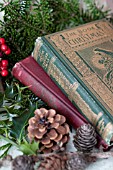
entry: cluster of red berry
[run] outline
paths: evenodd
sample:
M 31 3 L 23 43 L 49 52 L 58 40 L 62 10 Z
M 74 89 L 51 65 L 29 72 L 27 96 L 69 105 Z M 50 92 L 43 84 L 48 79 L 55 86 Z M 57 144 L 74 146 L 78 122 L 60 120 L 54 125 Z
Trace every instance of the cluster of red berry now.
M 8 68 L 7 70 L 8 64 L 8 60 L 4 59 L 3 58 L 4 53 L 5 55 L 9 55 L 11 52 L 10 48 L 8 47 L 6 43 L 4 38 L 0 38 L 0 74 L 4 77 L 8 75 Z

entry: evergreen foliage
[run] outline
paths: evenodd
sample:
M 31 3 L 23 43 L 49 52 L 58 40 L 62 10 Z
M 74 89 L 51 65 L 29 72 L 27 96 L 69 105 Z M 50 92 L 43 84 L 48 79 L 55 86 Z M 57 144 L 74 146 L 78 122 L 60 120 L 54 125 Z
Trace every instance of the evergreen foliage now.
M 6 39 L 8 44 L 12 51 L 12 52 L 8 58 L 10 64 L 10 68 L 12 68 L 15 63 L 20 60 L 27 57 L 27 56 L 31 55 L 32 52 L 34 47 L 34 43 L 37 37 L 40 36 L 58 31 L 78 25 L 91 21 L 98 19 L 103 18 L 107 16 L 106 12 L 103 13 L 100 9 L 97 9 L 96 5 L 91 2 L 86 2 L 88 8 L 87 8 L 86 12 L 80 11 L 80 7 L 79 2 L 78 0 L 67 0 L 69 1 L 63 0 L 40 0 L 40 2 L 37 0 L 10 0 L 6 1 L 0 7 L 0 11 L 4 11 L 5 12 L 4 17 L 4 21 L 0 21 L 1 26 L 0 35 Z
M 0 158 L 6 156 L 8 152 L 8 151 L 12 145 L 16 146 L 20 151 L 21 149 L 23 153 L 28 154 L 26 153 L 33 154 L 36 152 L 35 148 L 38 149 L 38 143 L 33 142 L 33 143 L 30 144 L 27 138 L 26 126 L 28 125 L 28 120 L 35 115 L 34 114 L 35 109 L 42 107 L 46 107 L 45 106 L 40 99 L 36 101 L 31 100 L 29 93 L 27 95 L 25 91 L 28 87 L 23 87 L 13 81 L 12 84 L 6 84 L 6 88 L 4 94 L 2 93 L 0 93 L 0 140 L 2 139 L 6 141 L 8 143 L 6 143 L 1 146 L 0 147 L 0 151 L 4 150 L 3 154 L 0 154 Z M 28 147 L 29 145 L 29 149 Z
M 10 71 L 16 62 L 20 61 L 20 60 L 25 58 L 31 54 L 33 50 L 35 41 L 38 36 L 42 36 L 48 34 L 85 23 L 95 20 L 107 17 L 108 13 L 106 12 L 102 12 L 102 10 L 97 8 L 95 4 L 92 1 L 86 0 L 87 9 L 85 12 L 81 10 L 80 5 L 78 0 L 39 0 L 22 0 L 4 0 L 4 3 L 0 3 L 0 11 L 4 11 L 4 20 L 0 22 L 1 27 L 0 30 L 0 36 L 5 38 L 7 44 L 10 48 L 12 52 L 11 55 L 5 56 L 7 60 L 8 58 Z M 26 127 L 28 120 L 32 115 L 34 110 L 37 106 L 38 101 L 38 108 L 42 106 L 47 107 L 41 100 L 36 98 L 33 94 L 16 80 L 16 85 L 11 83 L 14 78 L 10 75 L 4 80 L 5 93 L 3 94 L 0 93 L 0 116 L 4 115 L 7 118 L 0 121 L 0 139 L 4 139 L 8 142 L 1 147 L 0 146 L 0 150 L 6 149 L 4 153 L 0 157 L 6 156 L 9 149 L 12 145 L 19 147 L 23 152 L 29 154 L 34 153 L 39 146 L 35 143 L 29 144 L 29 142 L 24 139 Z M 6 84 L 6 79 L 9 84 L 10 85 Z M 35 146 L 35 150 L 31 149 Z M 21 126 L 18 126 L 20 122 Z M 27 147 L 30 150 L 26 150 Z M 30 105 L 30 108 L 27 107 Z

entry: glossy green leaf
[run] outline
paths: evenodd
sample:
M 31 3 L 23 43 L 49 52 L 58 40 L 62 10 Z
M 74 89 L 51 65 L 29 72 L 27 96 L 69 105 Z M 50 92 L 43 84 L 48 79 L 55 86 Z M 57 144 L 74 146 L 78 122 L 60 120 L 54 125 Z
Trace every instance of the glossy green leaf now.
M 5 109 L 8 115 L 11 114 L 12 114 L 13 111 L 15 106 L 13 105 L 9 106 L 4 106 Z
M 0 148 L 0 150 L 4 148 L 4 151 L 0 156 L 0 159 L 6 157 L 10 148 L 11 148 L 11 144 L 7 144 L 3 146 L 3 148 Z
M 12 98 L 10 99 L 14 98 L 15 94 L 14 90 L 14 86 L 12 84 L 10 85 L 6 83 L 5 97 L 8 98 Z
M 22 100 L 22 95 L 20 91 L 16 97 L 16 102 L 21 102 Z
M 19 148 L 21 152 L 22 151 L 24 154 L 29 155 L 35 155 L 36 154 L 38 149 L 39 149 L 39 142 L 32 141 L 34 142 L 30 143 L 27 143 L 21 144 Z
M 13 125 L 11 129 L 11 135 L 16 139 L 20 141 L 22 140 L 25 134 L 25 128 L 28 123 L 28 121 L 32 116 L 33 118 L 34 112 L 35 108 L 36 110 L 36 105 L 30 102 L 30 104 L 29 109 L 26 109 L 23 113 L 22 112 L 20 116 L 12 118 Z
M 4 150 L 11 145 L 10 143 L 6 143 L 5 145 L 0 146 L 0 151 L 3 150 Z

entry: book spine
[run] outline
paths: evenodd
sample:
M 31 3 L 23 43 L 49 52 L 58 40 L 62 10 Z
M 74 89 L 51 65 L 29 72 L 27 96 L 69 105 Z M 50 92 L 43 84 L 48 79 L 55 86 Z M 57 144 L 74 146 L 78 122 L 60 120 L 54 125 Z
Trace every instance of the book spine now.
M 61 96 L 63 97 L 61 98 L 56 96 L 58 95 L 56 93 L 56 95 L 48 88 L 45 85 L 38 77 L 36 74 L 34 76 L 34 72 L 37 71 L 42 72 L 42 68 L 36 63 L 32 62 L 34 60 L 29 57 L 23 60 L 28 66 L 29 64 L 30 63 L 35 71 L 28 70 L 31 68 L 26 67 L 25 64 L 20 61 L 19 63 L 16 63 L 12 70 L 12 75 L 17 79 L 23 84 L 29 88 L 32 92 L 46 103 L 47 103 L 47 105 L 54 109 L 61 114 L 65 116 L 71 125 L 76 129 L 85 123 L 88 123 L 86 119 L 82 116 L 72 104 L 63 94 L 61 91 L 57 93 Z M 107 150 L 108 148 L 108 144 L 97 134 L 97 148 L 100 148 L 98 147 L 103 146 L 104 150 Z M 58 87 L 53 83 L 49 77 L 49 76 L 46 75 L 46 80 L 48 79 L 49 84 L 51 83 L 54 90 L 55 92 Z M 43 73 L 39 74 L 43 76 Z M 64 97 L 65 101 L 62 98 Z M 45 80 L 45 76 L 44 74 L 44 78 Z M 40 69 L 36 69 L 39 68 L 40 67 Z M 27 61 L 29 60 L 29 62 Z M 37 64 L 37 66 L 35 65 Z
M 113 135 L 113 125 L 111 119 L 111 117 L 109 117 L 110 113 L 106 112 L 88 92 L 81 84 L 76 78 L 76 75 L 73 75 L 69 70 L 54 53 L 42 39 L 43 38 L 38 38 L 36 41 L 35 47 L 33 52 L 33 56 L 35 59 L 39 64 L 45 71 L 55 83 L 70 100 L 79 110 L 88 121 L 95 127 L 97 131 L 101 136 L 108 144 L 109 146 Z
M 81 116 L 79 112 L 75 109 L 73 109 L 70 105 L 66 104 L 69 102 L 67 101 L 63 101 L 58 98 L 46 87 L 44 85 L 41 81 L 36 79 L 34 76 L 35 75 L 29 74 L 29 72 L 20 64 L 22 63 L 17 63 L 14 67 L 12 71 L 13 76 L 18 79 L 21 83 L 28 87 L 33 93 L 41 99 L 49 106 L 54 109 L 58 112 L 65 116 L 69 122 L 75 129 L 79 127 L 85 123 L 87 123 L 87 122 L 84 117 Z

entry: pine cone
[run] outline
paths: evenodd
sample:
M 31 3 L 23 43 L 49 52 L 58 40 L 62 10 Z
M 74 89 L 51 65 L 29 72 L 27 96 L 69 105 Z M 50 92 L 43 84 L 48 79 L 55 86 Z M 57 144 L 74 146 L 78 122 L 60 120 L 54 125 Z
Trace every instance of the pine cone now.
M 65 168 L 65 170 L 84 170 L 87 166 L 87 161 L 85 160 L 85 156 L 83 155 L 76 154 L 72 156 L 66 161 Z
M 91 163 L 96 161 L 96 158 L 91 156 L 90 154 L 81 153 L 77 152 L 76 153 L 64 152 L 65 153 L 57 154 L 53 154 L 49 156 L 43 157 L 42 160 L 41 160 L 37 170 L 83 170 L 88 167 Z
M 22 156 L 17 156 L 12 162 L 12 170 L 34 170 L 35 161 L 33 156 L 21 155 Z
M 65 164 L 65 170 L 82 170 L 87 169 L 87 168 L 91 163 L 96 162 L 97 158 L 89 153 L 87 153 L 79 152 L 71 153 L 67 152 L 69 153 L 65 154 L 66 159 Z
M 74 145 L 77 149 L 77 150 L 85 152 L 88 152 L 92 150 L 96 144 L 97 143 L 96 134 L 94 127 L 89 124 L 85 124 L 83 125 L 77 129 L 76 134 L 74 137 Z
M 62 115 L 58 114 L 56 114 L 56 111 L 52 109 L 48 110 L 44 109 L 46 108 L 43 108 L 35 110 L 35 116 L 33 117 L 29 120 L 28 133 L 28 138 L 31 140 L 35 139 L 35 140 L 40 142 L 40 151 L 44 152 L 45 153 L 56 151 L 62 150 L 61 149 L 65 146 L 69 139 L 69 130 L 70 132 L 69 126 L 66 122 L 66 118 Z
M 65 159 L 61 156 L 59 154 L 55 154 L 44 158 L 41 162 L 38 168 L 38 170 L 65 170 L 65 167 L 66 159 Z

